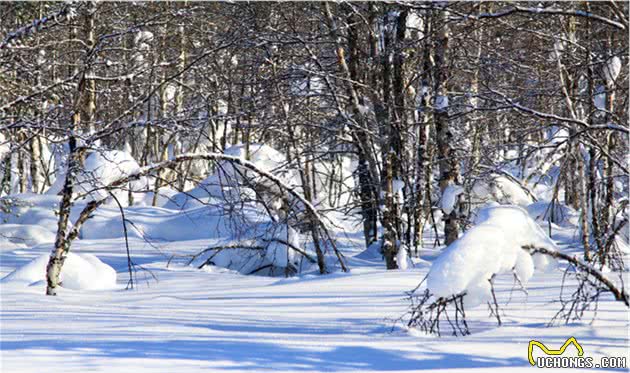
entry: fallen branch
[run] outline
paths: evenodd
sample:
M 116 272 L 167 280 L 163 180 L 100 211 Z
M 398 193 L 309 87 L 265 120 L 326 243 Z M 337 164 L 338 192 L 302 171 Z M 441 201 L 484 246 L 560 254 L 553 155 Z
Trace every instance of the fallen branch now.
M 553 258 L 565 260 L 580 270 L 585 272 L 597 280 L 615 297 L 615 300 L 623 302 L 628 307 L 630 307 L 630 298 L 627 292 L 623 288 L 619 289 L 611 280 L 604 276 L 601 272 L 590 265 L 574 257 L 560 252 L 531 246 L 525 246 L 522 248 L 532 255 L 539 254 L 547 255 Z

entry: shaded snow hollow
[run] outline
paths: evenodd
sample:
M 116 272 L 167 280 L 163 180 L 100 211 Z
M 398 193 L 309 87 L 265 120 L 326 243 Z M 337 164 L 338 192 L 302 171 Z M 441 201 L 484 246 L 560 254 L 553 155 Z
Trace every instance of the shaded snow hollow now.
M 489 281 L 494 274 L 514 272 L 524 286 L 532 276 L 535 269 L 546 270 L 553 264 L 547 257 L 538 255 L 532 256 L 523 250 L 521 246 L 530 245 L 556 250 L 556 245 L 530 217 L 525 209 L 517 206 L 507 206 L 494 203 L 481 209 L 478 214 L 474 226 L 461 237 L 450 245 L 434 262 L 428 274 L 427 285 L 435 297 L 445 297 L 466 292 L 464 299 L 466 308 L 474 307 L 491 299 L 491 287 Z

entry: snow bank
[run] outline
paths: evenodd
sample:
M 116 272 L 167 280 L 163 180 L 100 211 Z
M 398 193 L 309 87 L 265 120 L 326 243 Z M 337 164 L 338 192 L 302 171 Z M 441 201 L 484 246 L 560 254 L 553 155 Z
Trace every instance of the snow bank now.
M 55 234 L 50 230 L 46 229 L 39 225 L 26 224 L 22 225 L 16 224 L 0 224 L 0 243 L 6 242 L 17 243 L 21 243 L 27 246 L 34 246 L 43 243 L 47 243 L 54 242 L 55 238 Z
M 514 271 L 522 283 L 526 284 L 534 272 L 534 267 L 545 270 L 550 264 L 546 257 L 533 258 L 523 250 L 521 246 L 530 245 L 555 250 L 556 246 L 530 217 L 525 210 L 517 206 L 504 206 L 492 204 L 479 210 L 476 220 L 476 225 L 448 247 L 434 262 L 428 275 L 427 286 L 436 297 L 445 297 L 466 292 L 465 307 L 470 308 L 488 301 L 491 297 L 489 280 L 495 274 Z
M 99 290 L 112 289 L 116 288 L 116 272 L 113 268 L 99 260 L 96 256 L 89 254 L 81 254 L 69 253 L 65 261 L 60 277 L 62 287 L 75 290 Z M 9 274 L 0 281 L 5 284 L 23 284 L 30 285 L 41 281 L 45 281 L 46 272 L 46 268 L 49 258 L 49 254 L 43 254 L 25 265 L 17 269 Z

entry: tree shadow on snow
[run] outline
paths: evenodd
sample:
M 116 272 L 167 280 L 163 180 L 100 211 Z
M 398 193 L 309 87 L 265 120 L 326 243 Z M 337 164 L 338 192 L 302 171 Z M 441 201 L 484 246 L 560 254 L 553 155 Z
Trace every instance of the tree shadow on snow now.
M 250 341 L 230 341 L 210 339 L 203 340 L 131 341 L 66 341 L 59 339 L 34 341 L 2 342 L 2 350 L 42 349 L 76 353 L 86 358 L 115 359 L 136 358 L 164 360 L 164 364 L 168 364 L 168 359 L 179 359 L 207 361 L 209 366 L 219 370 L 266 369 L 282 369 L 296 371 L 320 370 L 325 371 L 359 370 L 415 370 L 455 368 L 481 368 L 523 366 L 528 364 L 526 359 L 517 358 L 499 359 L 486 356 L 473 355 L 456 352 L 450 353 L 423 351 L 421 357 L 409 357 L 407 352 L 379 349 L 366 346 L 323 346 L 317 349 L 306 347 L 289 347 L 273 343 Z M 234 364 L 217 366 L 213 362 L 234 362 Z

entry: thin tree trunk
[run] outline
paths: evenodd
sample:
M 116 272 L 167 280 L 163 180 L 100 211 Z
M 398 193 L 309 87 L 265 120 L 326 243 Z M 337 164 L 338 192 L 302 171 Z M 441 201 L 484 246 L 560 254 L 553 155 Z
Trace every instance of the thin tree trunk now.
M 448 111 L 448 97 L 449 63 L 448 59 L 449 37 L 449 29 L 445 10 L 440 10 L 440 20 L 439 25 L 440 29 L 436 35 L 435 60 L 435 69 L 436 73 L 435 86 L 436 97 L 435 104 L 435 120 L 437 140 L 438 162 L 440 171 L 439 184 L 442 194 L 450 186 L 458 183 L 459 165 L 454 153 L 451 142 L 453 137 L 450 127 Z M 445 228 L 444 227 L 445 242 L 447 246 L 458 238 L 459 232 L 457 212 L 457 202 L 451 212 L 444 216 Z

